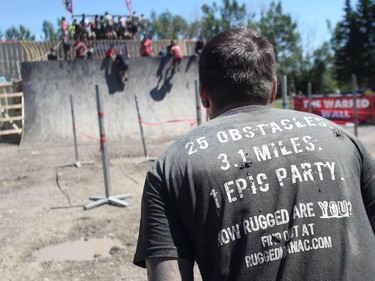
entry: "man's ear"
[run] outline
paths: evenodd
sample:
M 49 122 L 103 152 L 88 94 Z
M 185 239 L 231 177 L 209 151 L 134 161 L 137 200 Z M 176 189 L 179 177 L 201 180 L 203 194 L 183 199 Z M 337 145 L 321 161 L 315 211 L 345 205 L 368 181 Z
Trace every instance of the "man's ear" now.
M 271 98 L 270 99 L 269 104 L 272 104 L 274 101 L 276 97 L 277 91 L 277 77 L 275 77 L 273 83 Z
M 208 95 L 206 90 L 202 82 L 200 80 L 200 97 L 203 107 L 208 108 L 210 107 L 210 103 Z

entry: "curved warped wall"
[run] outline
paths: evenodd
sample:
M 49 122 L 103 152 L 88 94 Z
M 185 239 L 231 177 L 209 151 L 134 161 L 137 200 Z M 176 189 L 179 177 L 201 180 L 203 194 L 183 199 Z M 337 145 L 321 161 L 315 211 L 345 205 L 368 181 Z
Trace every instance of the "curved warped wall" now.
M 170 140 L 182 135 L 195 126 L 196 114 L 195 81 L 198 77 L 197 57 L 184 57 L 179 70 L 173 76 L 171 66 L 171 59 L 167 57 L 139 58 L 129 59 L 128 80 L 125 85 L 121 84 L 116 67 L 107 60 L 46 61 L 42 62 L 26 62 L 21 64 L 21 69 L 25 102 L 25 124 L 23 146 L 35 146 L 63 144 L 71 144 L 73 137 L 70 94 L 73 98 L 77 139 L 78 143 L 86 143 L 99 138 L 98 116 L 96 100 L 95 85 L 98 85 L 103 101 L 105 128 L 108 142 L 116 142 L 130 140 L 141 140 L 139 124 L 134 95 L 137 95 L 146 140 L 161 141 Z

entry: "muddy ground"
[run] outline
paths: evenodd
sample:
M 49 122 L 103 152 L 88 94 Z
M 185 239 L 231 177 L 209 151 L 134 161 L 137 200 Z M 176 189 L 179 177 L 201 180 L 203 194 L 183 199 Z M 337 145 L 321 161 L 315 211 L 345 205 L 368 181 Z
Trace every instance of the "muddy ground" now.
M 78 147 L 79 163 L 92 162 L 79 168 L 74 166 L 75 161 L 74 146 L 47 147 L 36 150 L 0 142 L 0 281 L 33 281 L 69 281 L 88 280 L 93 281 L 146 280 L 146 271 L 133 265 L 132 261 L 138 234 L 138 225 L 140 214 L 140 203 L 143 184 L 145 174 L 152 164 L 149 160 L 138 164 L 144 159 L 141 144 L 108 144 L 110 172 L 111 195 L 131 194 L 130 198 L 124 199 L 129 205 L 126 209 L 108 204 L 85 211 L 83 207 L 90 202 L 89 197 L 96 195 L 105 196 L 105 189 L 101 155 L 98 143 Z M 359 137 L 375 157 L 375 126 L 359 127 Z M 164 150 L 169 143 L 148 145 L 149 156 L 156 156 Z M 197 271 L 195 280 L 201 280 Z M 58 167 L 63 165 L 74 165 L 69 167 Z M 353 132 L 353 127 L 347 129 Z

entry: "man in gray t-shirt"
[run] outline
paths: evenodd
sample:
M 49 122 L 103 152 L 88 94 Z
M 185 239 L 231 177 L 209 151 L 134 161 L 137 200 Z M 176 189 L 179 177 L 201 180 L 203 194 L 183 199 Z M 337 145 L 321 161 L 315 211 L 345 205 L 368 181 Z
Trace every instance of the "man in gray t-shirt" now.
M 194 261 L 198 264 L 203 280 L 372 280 L 375 275 L 375 238 L 370 222 L 375 216 L 375 162 L 357 138 L 333 123 L 316 115 L 286 110 L 273 109 L 267 106 L 272 102 L 276 93 L 275 62 L 272 45 L 263 37 L 244 28 L 229 30 L 218 35 L 208 42 L 200 57 L 199 73 L 201 82 L 201 100 L 212 120 L 200 126 L 175 142 L 155 163 L 154 167 L 147 174 L 142 202 L 142 213 L 138 243 L 134 263 L 140 266 L 147 266 L 149 280 L 192 280 Z

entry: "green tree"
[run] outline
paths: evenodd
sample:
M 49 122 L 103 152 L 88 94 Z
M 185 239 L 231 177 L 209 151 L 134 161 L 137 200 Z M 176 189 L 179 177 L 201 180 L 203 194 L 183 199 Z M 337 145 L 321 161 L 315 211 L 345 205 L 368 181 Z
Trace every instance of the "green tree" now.
M 260 33 L 267 37 L 274 46 L 277 64 L 277 72 L 280 82 L 283 75 L 288 75 L 288 85 L 289 91 L 293 92 L 300 90 L 305 89 L 305 85 L 301 85 L 305 82 L 301 78 L 301 69 L 305 66 L 305 61 L 301 44 L 301 38 L 297 28 L 297 23 L 293 21 L 290 15 L 283 12 L 281 1 L 277 3 L 272 1 L 267 11 L 263 11 L 261 12 L 259 21 L 252 24 Z
M 42 24 L 42 29 L 44 36 L 43 40 L 46 41 L 53 41 L 58 39 L 59 38 L 52 23 L 50 21 L 44 20 Z
M 167 39 L 180 38 L 187 37 L 189 30 L 189 25 L 183 17 L 179 16 L 174 16 L 168 11 L 162 13 L 162 14 L 158 15 L 153 11 L 150 17 L 150 36 L 159 39 Z
M 245 4 L 239 5 L 238 0 L 222 0 L 222 6 L 217 5 L 215 1 L 211 6 L 204 4 L 202 7 L 202 11 L 203 15 L 201 23 L 202 25 L 202 35 L 208 39 L 212 37 L 221 31 L 231 28 L 236 28 L 245 25 L 246 21 L 246 16 L 247 12 Z
M 350 79 L 351 74 L 355 72 L 354 62 L 352 58 L 356 57 L 355 43 L 353 40 L 355 29 L 355 14 L 350 4 L 350 0 L 346 0 L 344 9 L 345 13 L 344 19 L 337 24 L 335 31 L 334 45 L 335 47 L 335 69 L 336 77 L 341 85 L 348 83 Z
M 373 1 L 365 0 L 359 0 L 355 11 L 350 4 L 350 0 L 346 0 L 344 10 L 345 14 L 343 20 L 336 25 L 335 32 L 333 39 L 333 44 L 335 52 L 334 58 L 335 62 L 335 75 L 341 87 L 350 87 L 352 74 L 356 74 L 358 83 L 360 87 L 374 86 L 374 80 L 370 78 L 375 69 L 374 42 L 375 33 L 373 23 L 375 19 L 374 14 L 375 5 Z
M 324 42 L 321 47 L 317 48 L 313 53 L 312 58 L 312 65 L 309 71 L 308 82 L 312 83 L 313 92 L 324 93 L 334 92 L 337 87 L 336 82 L 333 78 L 332 74 L 333 64 L 333 56 L 329 42 Z
M 356 13 L 357 17 L 357 23 L 359 30 L 360 48 L 362 49 L 359 50 L 361 59 L 362 67 L 358 66 L 360 71 L 357 76 L 360 76 L 360 80 L 363 87 L 374 87 L 373 73 L 375 73 L 375 24 L 374 26 L 375 18 L 375 1 L 371 0 L 360 0 L 357 4 L 357 9 Z
M 188 38 L 197 38 L 202 36 L 202 31 L 201 24 L 202 26 L 201 20 L 193 20 L 188 26 Z
M 2 40 L 4 36 L 3 32 L 0 30 L 0 40 Z
M 247 13 L 246 6 L 245 4 L 239 5 L 237 0 L 223 0 L 223 5 L 220 9 L 221 18 L 222 24 L 221 22 L 221 27 L 223 30 L 231 28 L 235 28 L 246 25 L 245 24 L 246 14 Z
M 202 10 L 203 14 L 201 22 L 202 28 L 202 35 L 207 39 L 211 38 L 215 35 L 220 32 L 221 28 L 221 23 L 220 19 L 216 18 L 215 14 L 217 13 L 218 9 L 218 7 L 214 1 L 212 7 L 211 7 L 206 4 L 202 5 Z
M 18 40 L 19 36 L 19 32 L 17 28 L 15 26 L 11 26 L 13 27 L 8 28 L 5 33 L 5 36 L 6 40 Z
M 172 37 L 170 38 L 184 38 L 188 37 L 189 31 L 189 26 L 186 20 L 182 17 L 178 15 L 174 15 L 172 19 Z
M 61 29 L 62 31 L 61 26 L 61 18 L 57 18 L 56 23 L 57 21 L 57 29 L 56 33 L 58 40 L 60 37 L 60 39 L 62 38 L 62 34 Z
M 35 35 L 30 33 L 32 32 L 22 24 L 18 27 L 12 26 L 6 30 L 5 35 L 6 40 L 26 40 L 35 41 Z
M 327 41 L 322 43 L 319 47 L 314 50 L 309 49 L 308 51 L 304 50 L 303 66 L 301 68 L 300 76 L 298 80 L 301 82 L 300 87 L 305 89 L 303 92 L 307 93 L 307 87 L 308 83 L 312 84 L 313 93 L 325 94 L 326 93 L 333 93 L 337 88 L 337 83 L 334 78 L 333 71 L 333 61 L 334 63 L 332 45 L 331 41 Z M 327 20 L 327 28 L 332 37 L 334 33 L 332 30 L 331 25 L 329 20 Z

